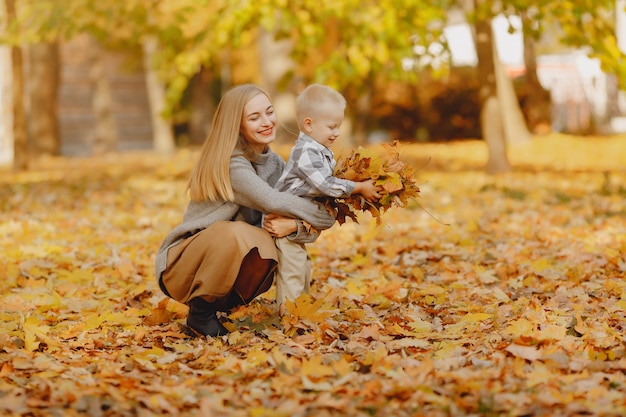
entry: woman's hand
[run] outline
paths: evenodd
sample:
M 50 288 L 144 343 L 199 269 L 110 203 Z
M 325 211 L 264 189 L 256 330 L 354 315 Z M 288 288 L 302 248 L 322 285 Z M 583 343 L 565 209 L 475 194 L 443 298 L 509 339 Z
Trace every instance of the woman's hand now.
M 263 224 L 263 228 L 270 233 L 271 236 L 279 238 L 287 236 L 297 231 L 298 229 L 297 221 L 295 219 L 274 214 L 269 214 L 265 216 Z

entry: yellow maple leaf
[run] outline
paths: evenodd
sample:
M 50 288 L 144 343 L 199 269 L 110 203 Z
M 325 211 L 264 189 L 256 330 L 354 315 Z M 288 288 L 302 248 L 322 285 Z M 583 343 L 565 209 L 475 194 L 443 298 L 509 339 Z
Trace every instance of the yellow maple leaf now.
M 345 355 L 338 360 L 332 361 L 331 365 L 333 369 L 339 376 L 343 376 L 348 374 L 353 371 L 353 365 L 351 359 Z
M 140 316 L 133 314 L 132 309 L 124 312 L 115 312 L 111 314 L 107 317 L 107 321 L 121 325 L 125 327 L 133 327 L 140 322 Z
M 430 348 L 432 343 L 427 340 L 415 338 L 408 337 L 406 338 L 399 339 L 389 342 L 389 345 L 395 349 L 399 349 L 411 347 L 423 349 Z
M 540 331 L 537 332 L 536 337 L 543 340 L 561 340 L 566 336 L 567 332 L 567 327 L 556 324 L 548 324 L 546 325 L 542 325 Z
M 446 341 L 441 341 L 434 346 L 435 350 L 434 354 L 434 358 L 438 360 L 444 360 L 449 358 L 453 356 L 458 352 L 459 347 L 457 343 Z
M 41 320 L 37 317 L 32 315 L 25 318 L 23 325 L 25 348 L 27 351 L 32 352 L 38 349 L 41 342 L 46 336 L 49 330 L 48 326 L 41 326 Z
M 484 313 L 471 313 L 467 314 L 461 318 L 460 323 L 475 323 L 480 322 L 493 317 L 493 315 L 492 314 Z
M 286 353 L 281 352 L 279 347 L 272 348 L 271 354 L 272 358 L 277 370 L 285 374 L 291 374 L 298 368 L 299 362 L 297 358 L 284 354 Z
M 534 330 L 534 325 L 524 318 L 520 318 L 511 322 L 503 331 L 506 335 L 507 334 L 511 335 L 515 337 L 531 335 Z
M 95 312 L 88 314 L 86 318 L 83 321 L 84 324 L 83 329 L 85 331 L 93 330 L 98 328 L 105 321 L 111 316 L 111 311 L 105 311 L 101 314 Z
M 404 187 L 402 181 L 402 179 L 398 173 L 393 172 L 389 173 L 382 178 L 380 178 L 376 181 L 376 185 L 380 185 L 386 193 L 391 194 L 398 191 L 402 190 Z
M 626 299 L 620 299 L 620 300 L 616 302 L 613 306 L 612 310 L 617 310 L 626 311 Z
M 308 359 L 304 359 L 302 363 L 301 372 L 302 376 L 306 377 L 311 380 L 315 380 L 321 378 L 335 375 L 335 371 L 332 366 L 327 365 L 323 363 L 321 355 L 316 355 Z
M 351 280 L 347 282 L 346 287 L 347 292 L 351 295 L 363 295 L 367 294 L 367 286 L 362 283 L 358 281 L 352 280 Z
M 428 321 L 422 320 L 418 318 L 413 321 L 408 323 L 408 326 L 412 328 L 415 333 L 421 333 L 431 331 L 433 327 L 432 323 Z
M 286 310 L 293 315 L 299 317 L 300 319 L 307 320 L 317 323 L 323 322 L 326 318 L 330 317 L 333 313 L 332 311 L 325 310 L 320 310 L 324 302 L 323 299 L 314 300 L 309 294 L 303 294 L 297 298 L 294 302 L 287 300 L 286 305 Z
M 247 358 L 247 362 L 252 366 L 256 366 L 265 365 L 268 360 L 268 353 L 261 347 L 255 347 L 249 351 L 246 356 Z
M 534 346 L 526 346 L 512 343 L 504 349 L 516 357 L 531 361 L 538 360 L 543 356 L 543 352 Z
M 371 365 L 381 363 L 384 359 L 384 358 L 388 357 L 389 353 L 384 343 L 378 343 L 374 349 L 368 351 L 363 361 L 363 365 Z
M 170 299 L 169 298 L 165 298 L 159 302 L 157 307 L 151 310 L 150 315 L 146 316 L 143 321 L 144 325 L 152 326 L 170 322 L 172 314 L 167 310 L 167 306 Z

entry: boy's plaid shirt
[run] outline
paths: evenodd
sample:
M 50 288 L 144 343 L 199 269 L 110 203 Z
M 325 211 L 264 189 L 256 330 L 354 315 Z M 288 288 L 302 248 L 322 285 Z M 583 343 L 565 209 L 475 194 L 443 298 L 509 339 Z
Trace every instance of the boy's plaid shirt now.
M 297 141 L 292 149 L 288 160 L 281 176 L 275 186 L 280 191 L 287 191 L 298 196 L 317 197 L 323 196 L 338 197 L 349 197 L 356 186 L 353 181 L 338 178 L 333 176 L 336 163 L 333 152 L 304 133 L 300 132 Z

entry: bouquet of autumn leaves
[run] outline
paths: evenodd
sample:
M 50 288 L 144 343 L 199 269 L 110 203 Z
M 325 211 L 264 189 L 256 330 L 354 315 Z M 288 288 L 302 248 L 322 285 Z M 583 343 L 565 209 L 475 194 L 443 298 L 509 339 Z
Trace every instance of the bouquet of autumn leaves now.
M 345 198 L 336 198 L 326 197 L 323 201 L 327 209 L 337 214 L 336 221 L 340 224 L 345 223 L 347 216 L 357 223 L 357 212 L 370 212 L 379 225 L 382 221 L 381 217 L 384 212 L 393 206 L 405 207 L 410 199 L 416 198 L 420 190 L 416 183 L 415 170 L 401 161 L 399 153 L 400 142 L 396 141 L 391 144 L 382 144 L 382 151 L 371 148 L 360 148 L 351 152 L 347 158 L 339 158 L 333 174 L 337 177 L 357 182 L 369 179 L 374 179 L 376 184 L 382 188 L 380 200 L 373 202 L 369 202 L 359 195 L 355 195 Z

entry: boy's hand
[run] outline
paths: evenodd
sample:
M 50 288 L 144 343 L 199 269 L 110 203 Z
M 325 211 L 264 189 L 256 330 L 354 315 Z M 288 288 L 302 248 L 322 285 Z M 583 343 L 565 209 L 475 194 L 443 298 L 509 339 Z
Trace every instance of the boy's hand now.
M 360 182 L 357 182 L 354 189 L 353 194 L 359 194 L 363 196 L 366 200 L 371 201 L 377 201 L 381 196 L 378 191 L 380 191 L 381 187 L 375 185 L 375 181 L 372 179 Z

